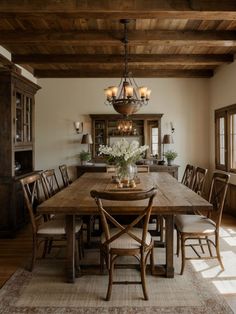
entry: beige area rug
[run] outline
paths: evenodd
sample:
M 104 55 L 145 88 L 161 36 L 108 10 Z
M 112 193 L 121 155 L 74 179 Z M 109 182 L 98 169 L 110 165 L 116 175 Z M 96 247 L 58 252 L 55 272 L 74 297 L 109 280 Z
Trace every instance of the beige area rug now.
M 17 313 L 53 313 L 57 314 L 66 313 L 113 313 L 117 314 L 126 313 L 185 313 L 206 313 L 208 314 L 233 313 L 233 312 L 212 282 L 218 277 L 222 276 L 216 261 L 207 261 L 188 262 L 183 276 L 179 276 L 180 266 L 180 258 L 175 257 L 175 267 L 176 271 L 175 278 L 171 279 L 160 277 L 154 277 L 147 273 L 147 284 L 149 297 L 149 301 L 144 301 L 142 292 L 141 285 L 114 285 L 110 302 L 103 301 L 106 294 L 108 279 L 108 275 L 85 275 L 76 279 L 75 284 L 70 284 L 65 282 L 64 264 L 63 260 L 55 259 L 38 260 L 35 269 L 32 273 L 22 269 L 18 270 L 3 287 L 0 291 L 0 313 L 12 314 Z M 139 273 L 136 269 L 130 270 L 116 269 L 115 274 L 118 280 L 140 280 Z M 86 252 L 85 263 L 96 263 L 98 258 L 98 250 L 90 250 Z M 162 263 L 164 258 L 164 249 L 155 248 L 155 262 Z M 228 253 L 231 246 L 227 241 L 222 240 L 224 248 L 223 255 Z M 230 263 L 234 262 L 231 257 Z M 222 280 L 226 279 L 223 274 Z

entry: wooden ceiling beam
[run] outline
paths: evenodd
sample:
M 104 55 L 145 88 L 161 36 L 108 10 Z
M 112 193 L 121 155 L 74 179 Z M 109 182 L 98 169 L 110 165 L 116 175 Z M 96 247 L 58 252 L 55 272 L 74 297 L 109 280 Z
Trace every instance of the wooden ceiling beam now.
M 169 64 L 174 65 L 217 65 L 225 63 L 229 63 L 234 61 L 234 56 L 230 54 L 225 55 L 221 54 L 181 54 L 177 55 L 163 54 L 132 54 L 128 56 L 128 61 L 131 65 L 133 63 L 138 63 L 141 65 L 153 64 L 156 65 L 165 65 Z M 124 56 L 120 55 L 100 55 L 88 54 L 84 55 L 78 54 L 32 54 L 26 55 L 12 54 L 12 61 L 18 64 L 86 64 L 123 64 L 124 60 Z
M 124 45 L 121 41 L 124 32 L 106 32 L 102 31 L 92 32 L 81 32 L 77 31 L 69 32 L 35 32 L 13 31 L 0 31 L 0 44 L 12 44 L 21 45 L 25 44 L 52 45 L 66 45 L 89 46 L 99 46 L 103 45 L 116 46 Z M 179 46 L 187 45 L 190 46 L 224 46 L 229 47 L 236 46 L 236 31 L 164 31 L 150 30 L 148 31 L 131 31 L 128 33 L 129 43 L 130 46 L 141 45 L 156 45 Z
M 111 78 L 115 77 L 116 78 L 120 78 L 120 70 L 113 71 L 99 70 L 90 70 L 92 71 L 86 70 L 35 70 L 34 75 L 39 78 Z M 208 78 L 213 76 L 214 71 L 209 69 L 205 70 L 163 70 L 165 69 L 154 70 L 136 70 L 134 74 L 136 78 L 140 77 L 141 78 L 149 78 L 172 77 L 176 77 L 197 78 Z
M 216 0 L 209 1 L 203 0 L 153 0 L 145 1 L 141 0 L 123 1 L 114 1 L 102 0 L 98 1 L 90 0 L 83 1 L 73 0 L 62 0 L 58 1 L 40 0 L 33 1 L 31 0 L 24 0 L 24 2 L 17 0 L 1 0 L 0 5 L 0 17 L 25 17 L 29 16 L 32 18 L 36 17 L 45 18 L 51 15 L 55 16 L 55 15 L 68 18 L 94 18 L 101 19 L 108 18 L 112 19 L 129 18 L 135 19 L 142 18 L 166 18 L 185 19 L 220 20 L 236 20 L 236 4 L 234 0 L 226 0 L 222 1 Z

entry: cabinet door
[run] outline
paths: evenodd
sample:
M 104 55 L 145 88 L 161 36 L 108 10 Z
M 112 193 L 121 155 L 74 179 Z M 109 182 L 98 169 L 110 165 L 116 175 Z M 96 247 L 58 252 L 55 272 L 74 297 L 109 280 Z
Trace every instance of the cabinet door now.
M 18 90 L 17 90 L 15 94 L 15 144 L 18 145 L 23 145 L 32 143 L 33 139 L 32 135 L 32 131 L 33 109 L 33 97 L 30 95 L 24 94 Z
M 29 143 L 32 142 L 32 128 L 33 110 L 33 98 L 30 96 L 25 95 L 24 100 L 24 141 L 25 143 Z
M 107 136 L 106 131 L 106 120 L 95 120 L 94 123 L 93 127 L 94 129 L 94 152 L 93 152 L 94 157 L 99 157 L 99 146 L 101 145 L 105 145 L 106 143 Z
M 18 91 L 16 91 L 15 96 L 15 142 L 16 144 L 20 144 L 24 142 L 24 134 L 23 130 L 24 122 L 24 97 L 22 93 Z

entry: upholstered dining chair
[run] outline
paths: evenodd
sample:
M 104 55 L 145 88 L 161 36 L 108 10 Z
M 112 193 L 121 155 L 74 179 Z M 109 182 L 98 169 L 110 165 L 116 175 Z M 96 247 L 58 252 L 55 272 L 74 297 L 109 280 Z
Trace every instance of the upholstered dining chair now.
M 66 187 L 70 185 L 71 183 L 71 181 L 69 177 L 67 166 L 64 163 L 63 165 L 59 165 L 59 169 L 61 174 L 62 180 L 64 187 Z
M 83 221 L 86 226 L 87 244 L 90 245 L 91 237 L 92 228 L 94 217 L 90 215 L 88 215 L 83 217 Z M 71 180 L 69 176 L 67 167 L 64 163 L 63 165 L 60 165 L 59 168 L 61 174 L 62 180 L 64 187 L 68 187 L 71 183 Z M 79 220 L 80 219 L 80 215 L 79 218 L 76 216 Z
M 37 255 L 38 250 L 41 243 L 44 243 L 44 247 L 43 256 L 45 256 L 48 246 L 49 241 L 57 241 L 66 240 L 65 219 L 57 219 L 47 220 L 41 215 L 37 213 L 37 206 L 43 201 L 47 198 L 47 194 L 45 185 L 41 175 L 39 173 L 32 175 L 20 179 L 21 184 L 23 189 L 24 197 L 25 204 L 28 210 L 30 218 L 32 230 L 32 254 L 30 266 L 30 271 L 33 270 Z M 77 219 L 75 228 L 76 238 L 79 239 L 82 232 L 82 220 L 78 221 Z M 78 243 L 75 247 L 76 255 L 76 266 L 79 267 L 78 260 Z
M 208 169 L 203 168 L 199 167 L 196 167 L 195 174 L 194 176 L 192 190 L 198 194 L 202 196 L 203 196 L 204 192 L 204 188 L 207 174 L 208 170 Z
M 193 165 L 187 164 L 183 175 L 181 183 L 190 188 L 191 190 L 193 186 L 193 184 L 195 173 L 195 167 Z
M 224 267 L 221 258 L 220 254 L 219 239 L 219 232 L 224 205 L 230 176 L 228 174 L 220 173 L 215 172 L 213 175 L 208 198 L 209 202 L 213 204 L 213 212 L 215 217 L 214 220 L 210 219 L 210 215 L 204 216 L 199 214 L 183 215 L 185 214 L 176 215 L 175 220 L 175 224 L 177 231 L 177 256 L 179 255 L 180 247 L 180 241 L 181 243 L 181 251 L 182 259 L 181 274 L 183 274 L 185 266 L 185 261 L 192 259 L 218 259 L 220 265 L 223 271 Z M 194 248 L 198 246 L 202 249 L 203 245 L 208 246 L 209 255 L 207 256 L 200 255 L 200 253 Z M 191 247 L 195 253 L 197 257 L 186 257 L 185 247 Z M 212 255 L 212 245 L 215 249 L 216 255 Z M 195 243 L 191 242 L 189 243 L 189 240 L 199 240 Z M 213 240 L 208 237 L 214 237 Z M 186 245 L 187 240 L 189 244 Z
M 138 192 L 107 192 L 91 191 L 91 196 L 95 199 L 101 218 L 102 226 L 104 231 L 101 237 L 100 255 L 101 259 L 101 269 L 103 269 L 104 258 L 109 272 L 109 281 L 106 299 L 108 301 L 110 300 L 113 284 L 142 284 L 144 299 L 148 301 L 148 296 L 146 288 L 146 268 L 147 260 L 150 256 L 151 267 L 151 271 L 153 271 L 154 264 L 153 249 L 153 240 L 148 230 L 148 225 L 152 208 L 153 199 L 157 192 L 156 188 L 152 188 L 151 190 Z M 104 200 L 109 200 L 115 203 L 126 201 L 139 201 L 147 199 L 148 203 L 139 215 L 137 215 L 133 221 L 126 225 L 120 224 L 114 216 L 112 216 L 108 208 L 104 208 L 103 203 Z M 134 256 L 139 260 L 141 273 L 141 282 L 113 281 L 114 264 L 119 256 Z M 142 219 L 143 227 L 139 228 L 135 227 Z M 112 223 L 114 227 L 110 227 Z

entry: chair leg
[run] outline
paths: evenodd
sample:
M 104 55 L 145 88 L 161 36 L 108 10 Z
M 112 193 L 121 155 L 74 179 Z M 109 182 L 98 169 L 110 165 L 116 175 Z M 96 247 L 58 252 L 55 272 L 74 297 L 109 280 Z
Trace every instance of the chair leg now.
M 79 253 L 79 240 L 80 241 L 78 238 L 76 242 L 78 242 L 78 243 L 75 243 L 75 268 L 78 276 L 79 271 L 80 273 L 80 269 L 79 258 L 80 258 Z
M 45 240 L 44 242 L 44 246 L 42 256 L 42 258 L 45 258 L 47 253 L 48 249 L 49 240 Z
M 35 264 L 37 253 L 37 241 L 34 236 L 32 243 L 32 252 L 31 261 L 29 269 L 29 271 L 33 271 L 34 266 Z
M 148 296 L 146 288 L 146 268 L 144 254 L 142 250 L 141 255 L 140 263 L 141 271 L 141 276 L 142 288 L 144 296 L 144 299 L 147 300 L 148 300 Z
M 83 230 L 81 229 L 80 233 L 79 231 L 78 240 L 78 245 L 79 259 L 82 259 L 84 257 L 84 253 L 83 238 Z
M 109 254 L 110 258 L 109 266 L 110 264 L 109 271 L 109 281 L 107 293 L 106 297 L 106 301 L 109 301 L 110 299 L 112 290 L 113 278 L 114 265 L 115 261 L 114 262 L 112 254 Z
M 100 247 L 100 273 L 103 274 L 104 272 L 104 257 L 102 249 Z
M 160 220 L 160 241 L 163 242 L 164 242 L 164 220 L 163 216 L 159 216 Z
M 219 244 L 219 236 L 218 231 L 215 236 L 216 250 L 217 258 L 221 267 L 222 271 L 224 271 L 224 267 L 222 261 L 220 253 Z
M 87 245 L 90 245 L 91 239 L 91 231 L 92 227 L 91 229 L 92 220 L 92 216 L 90 216 L 88 217 L 87 228 Z
M 177 257 L 179 257 L 180 247 L 180 235 L 178 230 L 176 228 L 176 232 L 177 236 L 176 234 L 177 248 L 177 253 L 176 251 Z
M 49 240 L 48 248 L 47 253 L 50 254 L 52 247 L 53 240 Z
M 154 275 L 154 247 L 152 247 L 150 255 L 150 260 L 151 274 Z
M 182 275 L 185 267 L 185 240 L 186 240 L 184 236 L 185 235 L 180 234 L 181 238 L 181 253 L 182 259 L 181 270 L 180 274 Z
M 199 241 L 199 245 L 201 248 L 202 253 L 204 254 L 205 253 L 202 243 L 202 239 L 200 238 L 197 240 Z M 208 243 L 208 242 L 207 241 L 207 243 Z
M 208 237 L 206 237 L 206 240 L 209 252 L 210 256 L 213 257 L 212 250 L 211 251 L 210 240 L 209 242 Z

